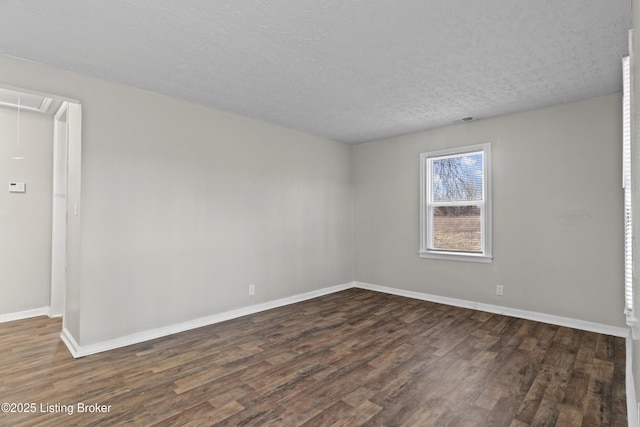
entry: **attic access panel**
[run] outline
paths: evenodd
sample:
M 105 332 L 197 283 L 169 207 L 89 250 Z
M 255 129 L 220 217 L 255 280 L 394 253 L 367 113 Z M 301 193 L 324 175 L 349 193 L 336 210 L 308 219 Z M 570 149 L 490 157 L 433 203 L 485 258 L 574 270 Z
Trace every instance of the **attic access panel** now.
M 46 113 L 48 111 L 53 99 L 45 96 L 25 93 L 2 88 L 0 88 L 0 105 L 15 108 L 19 107 L 24 110 Z

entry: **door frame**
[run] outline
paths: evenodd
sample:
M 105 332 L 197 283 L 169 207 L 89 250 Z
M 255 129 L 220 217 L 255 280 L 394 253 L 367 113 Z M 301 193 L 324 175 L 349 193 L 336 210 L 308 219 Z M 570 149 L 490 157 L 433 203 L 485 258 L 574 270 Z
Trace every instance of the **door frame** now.
M 49 317 L 62 317 L 65 309 L 65 299 L 67 283 L 67 203 L 68 171 L 69 103 L 65 101 L 58 109 L 54 116 L 53 166 L 53 190 L 52 213 L 52 242 L 51 265 L 51 289 Z

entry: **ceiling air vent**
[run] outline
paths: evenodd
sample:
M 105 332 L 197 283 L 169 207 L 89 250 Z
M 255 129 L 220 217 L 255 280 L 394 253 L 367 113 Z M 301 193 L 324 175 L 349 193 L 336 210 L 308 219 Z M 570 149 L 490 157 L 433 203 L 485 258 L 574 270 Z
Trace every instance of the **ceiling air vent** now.
M 475 121 L 477 120 L 477 118 L 469 116 L 470 117 L 467 117 L 453 121 L 452 124 L 457 124 L 466 122 Z

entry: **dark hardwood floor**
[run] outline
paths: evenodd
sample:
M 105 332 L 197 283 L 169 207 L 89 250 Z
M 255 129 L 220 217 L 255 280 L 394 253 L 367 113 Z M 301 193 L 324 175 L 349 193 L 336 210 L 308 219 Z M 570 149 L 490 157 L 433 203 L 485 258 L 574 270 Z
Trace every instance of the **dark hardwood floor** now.
M 0 324 L 0 402 L 7 402 L 23 413 L 0 412 L 0 426 L 131 425 L 334 426 L 626 426 L 625 375 L 625 341 L 620 338 L 352 288 L 342 292 L 164 338 L 74 360 L 60 340 L 60 320 L 37 318 Z M 83 407 L 77 404 L 97 404 L 105 407 Z M 103 409 L 109 412 L 85 412 L 91 409 Z

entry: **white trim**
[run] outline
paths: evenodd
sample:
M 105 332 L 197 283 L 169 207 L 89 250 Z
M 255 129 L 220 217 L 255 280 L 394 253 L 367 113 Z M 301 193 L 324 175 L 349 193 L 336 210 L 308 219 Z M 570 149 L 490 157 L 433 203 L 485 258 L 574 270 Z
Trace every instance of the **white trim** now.
M 50 301 L 51 313 L 61 317 L 64 313 L 67 278 L 67 192 L 68 169 L 67 171 L 69 124 L 69 103 L 65 101 L 60 106 L 54 116 L 53 149 L 53 158 L 52 165 L 53 169 L 52 198 L 51 268 L 50 285 Z M 61 119 L 64 114 L 67 114 L 65 121 Z
M 625 56 L 622 60 L 623 93 L 622 112 L 622 184 L 624 191 L 624 201 L 623 206 L 624 216 L 624 288 L 625 292 L 624 309 L 628 325 L 632 327 L 635 337 L 636 319 L 634 305 L 634 280 L 635 276 L 633 267 L 635 254 L 634 245 L 634 233 L 633 212 L 635 204 L 633 194 L 633 159 L 635 152 L 632 142 L 632 89 L 632 79 L 631 56 Z M 629 37 L 630 53 L 632 42 L 632 33 L 630 30 Z
M 512 308 L 452 298 L 393 288 L 375 285 L 356 281 L 354 287 L 422 300 L 465 308 L 525 319 L 577 329 L 620 337 L 628 337 L 628 328 L 601 324 L 582 320 Z
M 60 336 L 74 358 L 82 357 L 162 337 L 197 328 L 288 305 L 352 288 L 358 288 L 459 307 L 466 308 L 525 319 L 620 337 L 628 337 L 629 332 L 628 328 L 607 325 L 559 316 L 464 300 L 376 285 L 355 281 L 277 300 L 241 308 L 176 324 L 140 332 L 117 338 L 88 345 L 79 345 L 65 327 Z
M 634 340 L 639 338 L 638 337 L 638 329 L 637 320 L 635 317 L 631 317 L 627 315 L 626 319 L 628 327 L 629 326 L 630 327 L 631 335 Z
M 18 320 L 41 316 L 49 316 L 49 307 L 42 307 L 40 308 L 27 310 L 19 312 L 4 314 L 0 315 L 0 323 L 3 323 Z
M 241 308 L 188 321 L 176 324 L 140 332 L 109 340 L 87 345 L 80 345 L 66 329 L 62 331 L 61 338 L 74 358 L 77 358 L 110 350 L 158 338 L 193 329 L 276 308 L 296 303 L 348 289 L 353 287 L 353 282 L 326 288 L 277 300 Z
M 79 344 L 75 340 L 69 331 L 64 326 L 60 335 L 61 339 L 68 349 L 74 358 L 78 358 L 84 356 L 81 353 L 81 348 Z
M 44 97 L 41 104 L 39 108 L 39 111 L 45 113 L 47 112 L 50 106 L 53 101 L 53 99 L 49 97 Z
M 626 384 L 625 383 L 626 391 L 627 417 L 629 427 L 639 427 L 639 415 L 640 407 L 639 407 L 636 399 L 635 386 L 635 382 L 633 374 L 633 338 L 630 331 L 626 338 L 626 366 L 625 370 Z
M 467 253 L 463 253 L 440 251 L 419 251 L 418 254 L 420 258 L 425 258 L 446 260 L 453 261 L 463 261 L 485 263 L 491 263 L 493 258 L 482 254 Z

